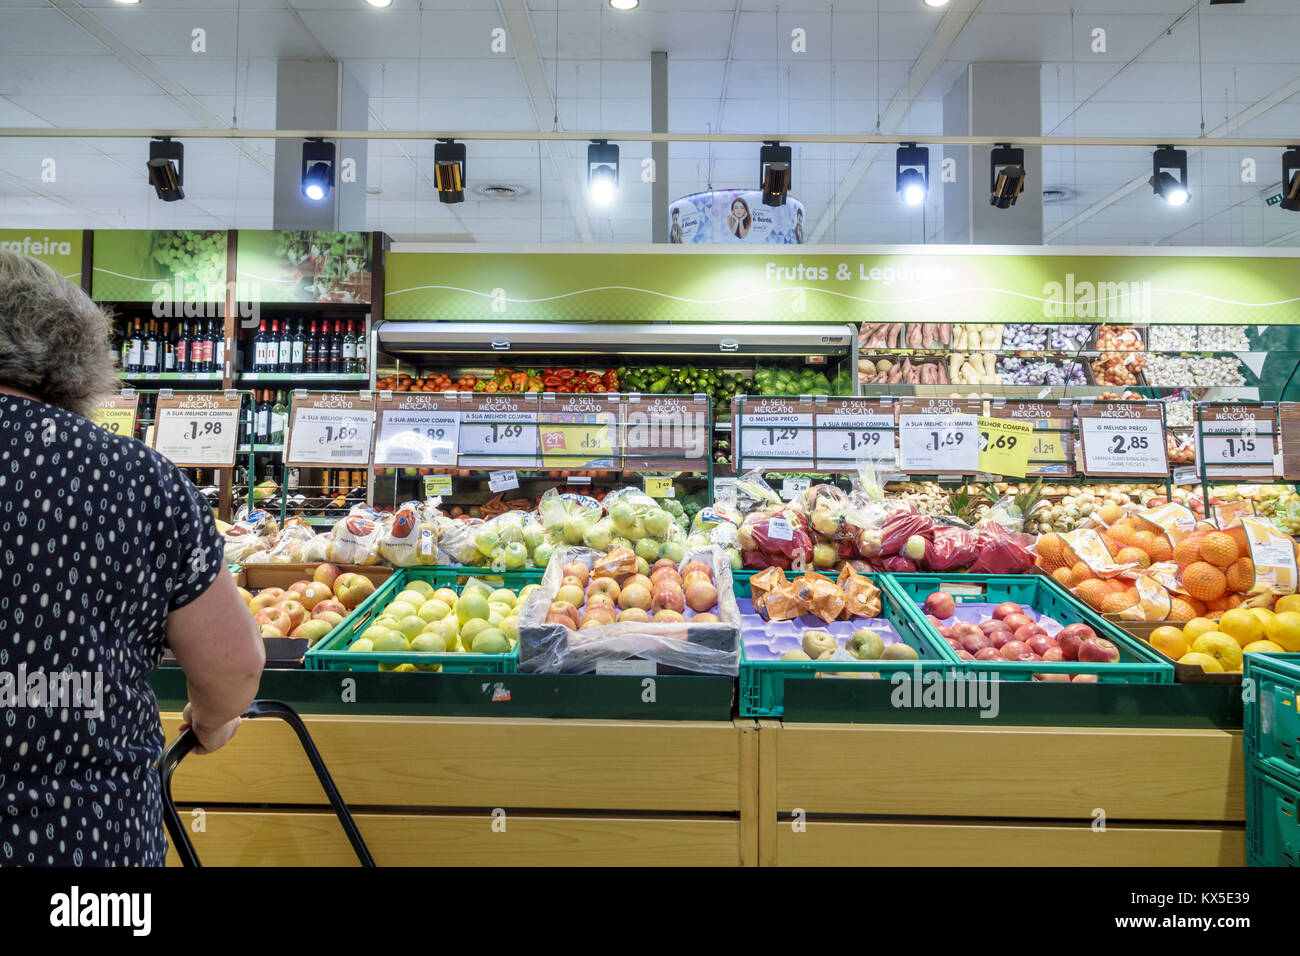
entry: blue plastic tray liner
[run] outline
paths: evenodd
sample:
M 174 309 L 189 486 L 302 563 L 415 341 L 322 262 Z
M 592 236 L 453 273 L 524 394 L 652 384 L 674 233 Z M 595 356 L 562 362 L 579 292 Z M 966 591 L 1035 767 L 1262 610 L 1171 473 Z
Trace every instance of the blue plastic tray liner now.
M 965 602 L 956 604 L 956 611 L 953 617 L 940 621 L 945 625 L 952 625 L 958 622 L 978 624 L 991 618 L 994 610 L 1000 603 Z M 1054 638 L 1063 628 L 1062 624 L 1026 605 L 1021 605 L 1021 613 L 1042 626 L 1048 635 Z M 924 602 L 917 602 L 920 609 L 924 613 Z
M 787 621 L 775 622 L 765 620 L 754 610 L 751 598 L 736 598 L 741 617 L 741 634 L 747 658 L 758 661 L 776 661 L 789 651 L 802 649 L 802 635 L 805 630 L 817 628 L 826 630 L 834 636 L 841 650 L 854 632 L 862 628 L 869 628 L 878 633 L 886 645 L 902 642 L 902 638 L 887 619 L 854 618 L 846 621 L 838 620 L 828 624 L 815 615 L 807 615 Z

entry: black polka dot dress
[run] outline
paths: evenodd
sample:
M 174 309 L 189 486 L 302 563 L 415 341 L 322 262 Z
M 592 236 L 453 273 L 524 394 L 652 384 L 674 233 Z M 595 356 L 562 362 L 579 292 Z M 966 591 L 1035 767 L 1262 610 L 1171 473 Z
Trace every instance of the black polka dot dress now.
M 199 597 L 222 570 L 222 541 L 205 500 L 175 466 L 135 439 L 114 436 L 76 415 L 36 401 L 0 394 L 0 807 L 0 865 L 84 866 L 163 865 L 166 849 L 157 776 L 151 766 L 163 744 L 156 701 L 146 679 L 160 658 L 168 613 Z

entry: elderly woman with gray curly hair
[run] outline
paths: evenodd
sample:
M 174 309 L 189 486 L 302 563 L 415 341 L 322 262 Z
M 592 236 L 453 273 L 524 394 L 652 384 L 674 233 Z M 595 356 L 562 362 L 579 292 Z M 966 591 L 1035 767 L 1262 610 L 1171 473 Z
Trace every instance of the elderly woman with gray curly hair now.
M 163 865 L 166 851 L 157 775 L 152 766 L 163 745 L 157 704 L 147 680 L 167 642 L 187 676 L 189 702 L 183 720 L 200 738 L 199 752 L 212 752 L 229 740 L 256 691 L 264 661 L 263 646 L 222 558 L 222 541 L 205 500 L 175 466 L 137 440 L 110 434 L 84 417 L 115 385 L 108 353 L 109 319 L 84 293 L 39 261 L 0 250 L 0 706 L 15 710 L 0 758 L 0 791 L 5 797 L 0 825 L 0 864 L 49 866 Z

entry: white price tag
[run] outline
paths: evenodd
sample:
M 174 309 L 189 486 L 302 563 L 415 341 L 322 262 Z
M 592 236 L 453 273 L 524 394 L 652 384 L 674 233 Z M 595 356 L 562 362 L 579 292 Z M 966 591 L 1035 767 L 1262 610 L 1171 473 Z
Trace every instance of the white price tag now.
M 374 412 L 365 408 L 315 408 L 297 405 L 293 409 L 288 452 L 285 460 L 290 464 L 307 464 L 320 463 L 366 465 L 370 462 Z
M 1089 474 L 1138 475 L 1162 476 L 1168 473 L 1166 450 L 1161 435 L 1161 424 L 1158 419 L 1144 418 L 1104 418 L 1082 417 L 1081 424 L 1084 452 L 1084 473 Z
M 743 459 L 765 468 L 796 468 L 809 467 L 814 457 L 813 415 L 809 414 L 761 414 L 743 416 L 741 423 L 741 450 Z
M 158 408 L 155 426 L 153 448 L 171 461 L 189 466 L 230 467 L 234 462 L 238 431 L 238 407 L 230 408 Z
M 835 415 L 817 415 L 817 461 L 824 466 L 827 462 L 896 461 L 894 442 L 892 415 Z
M 492 492 L 499 492 L 519 488 L 519 482 L 516 470 L 500 470 L 489 472 L 489 487 Z
M 807 491 L 812 481 L 808 478 L 786 478 L 782 482 L 781 496 L 786 500 L 792 500 L 796 497 Z
M 899 417 L 899 465 L 909 473 L 931 474 L 948 472 L 973 473 L 978 470 L 979 452 L 979 440 L 976 416 L 963 414 L 949 415 L 926 414 L 922 415 L 906 414 Z
M 1205 434 L 1202 439 L 1207 466 L 1220 465 L 1272 465 L 1273 449 L 1271 436 L 1259 436 L 1251 434 L 1223 435 Z
M 736 500 L 736 478 L 719 478 L 714 480 L 714 498 L 715 502 L 725 502 L 734 504 Z
M 456 465 L 460 422 L 459 411 L 419 409 L 381 410 L 379 429 L 374 452 L 374 464 L 385 466 L 409 466 Z
M 768 533 L 770 537 L 776 540 L 790 541 L 793 537 L 793 530 L 789 521 L 784 518 L 771 518 L 768 523 Z
M 517 400 L 504 400 L 500 403 L 506 408 L 481 407 L 475 410 L 462 412 L 459 453 L 465 460 L 461 463 L 463 467 L 483 468 L 495 466 L 512 466 L 525 469 L 538 467 L 538 431 L 536 410 L 529 411 L 519 410 L 525 405 Z
M 1199 478 L 1196 467 L 1181 467 L 1173 469 L 1172 476 L 1174 485 L 1187 485 L 1199 483 Z

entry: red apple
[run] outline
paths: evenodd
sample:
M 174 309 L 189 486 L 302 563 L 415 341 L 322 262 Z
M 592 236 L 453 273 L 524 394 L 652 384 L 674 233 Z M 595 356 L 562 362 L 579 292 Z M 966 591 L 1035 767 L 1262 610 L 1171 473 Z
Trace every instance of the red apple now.
M 1010 630 L 1004 629 L 991 634 L 990 637 L 993 643 L 993 647 L 999 649 L 1016 639 Z
M 1011 632 L 1013 629 L 999 620 L 994 620 L 990 619 L 980 623 L 979 628 L 986 634 L 992 635 L 995 631 L 1006 631 Z
M 1001 621 L 1013 631 L 1026 624 L 1030 624 L 1035 623 L 1033 619 L 1021 613 L 1014 613 L 1006 616 Z
M 1094 636 L 1083 641 L 1078 652 L 1078 660 L 1082 662 L 1095 663 L 1114 663 L 1120 660 L 1119 650 L 1112 642 L 1104 638 Z
M 1063 652 L 1066 660 L 1077 660 L 1080 646 L 1084 640 L 1095 636 L 1095 632 L 1087 625 L 1079 623 L 1067 626 L 1060 631 L 1057 636 L 1057 641 Z
M 949 594 L 942 591 L 936 591 L 927 596 L 924 604 L 926 612 L 934 615 L 942 620 L 952 619 L 955 613 L 955 599 Z
M 963 649 L 957 651 L 957 656 L 962 660 L 975 660 L 974 656 L 965 650 Z
M 1041 673 L 1033 675 L 1035 680 L 1047 682 L 1070 682 L 1070 675 L 1063 673 Z
M 946 625 L 941 624 L 937 626 L 938 633 L 946 639 L 952 640 L 955 636 L 952 628 Z
M 1042 660 L 1041 656 L 1031 651 L 1026 651 L 1019 656 L 1016 660 L 1019 662 L 1041 662 Z
M 1009 661 L 1015 661 L 1021 659 L 1022 655 L 1032 653 L 1026 644 L 1018 640 L 1013 640 L 1002 645 L 999 651 L 1003 659 Z
M 993 661 L 1002 660 L 999 651 L 993 647 L 985 647 L 980 650 L 974 655 L 974 659 L 982 661 Z
M 992 647 L 992 642 L 989 637 L 981 633 L 977 632 L 973 634 L 969 633 L 960 638 L 960 642 L 963 648 L 973 655 L 983 648 L 988 647 Z
M 973 623 L 964 621 L 959 621 L 951 625 L 954 636 L 960 638 L 968 634 L 981 634 L 983 633 L 979 626 Z
M 1057 648 L 1059 649 L 1056 641 L 1045 634 L 1035 634 L 1025 642 L 1033 652 L 1040 655 L 1044 655 L 1048 649 Z
M 1098 674 L 1082 673 L 1081 674 L 1077 674 L 1072 677 L 1072 682 L 1087 682 L 1096 683 L 1099 681 Z
M 1018 614 L 1023 613 L 1023 607 L 1017 603 L 1008 601 L 999 604 L 993 611 L 993 618 L 997 620 L 1001 620 L 1011 614 Z
M 1053 646 L 1042 653 L 1043 661 L 1060 662 L 1065 660 L 1064 654 L 1062 650 L 1059 646 Z
M 1024 625 L 1014 631 L 1017 640 L 1027 642 L 1030 638 L 1036 634 L 1046 634 L 1045 630 L 1042 626 L 1035 623 Z

